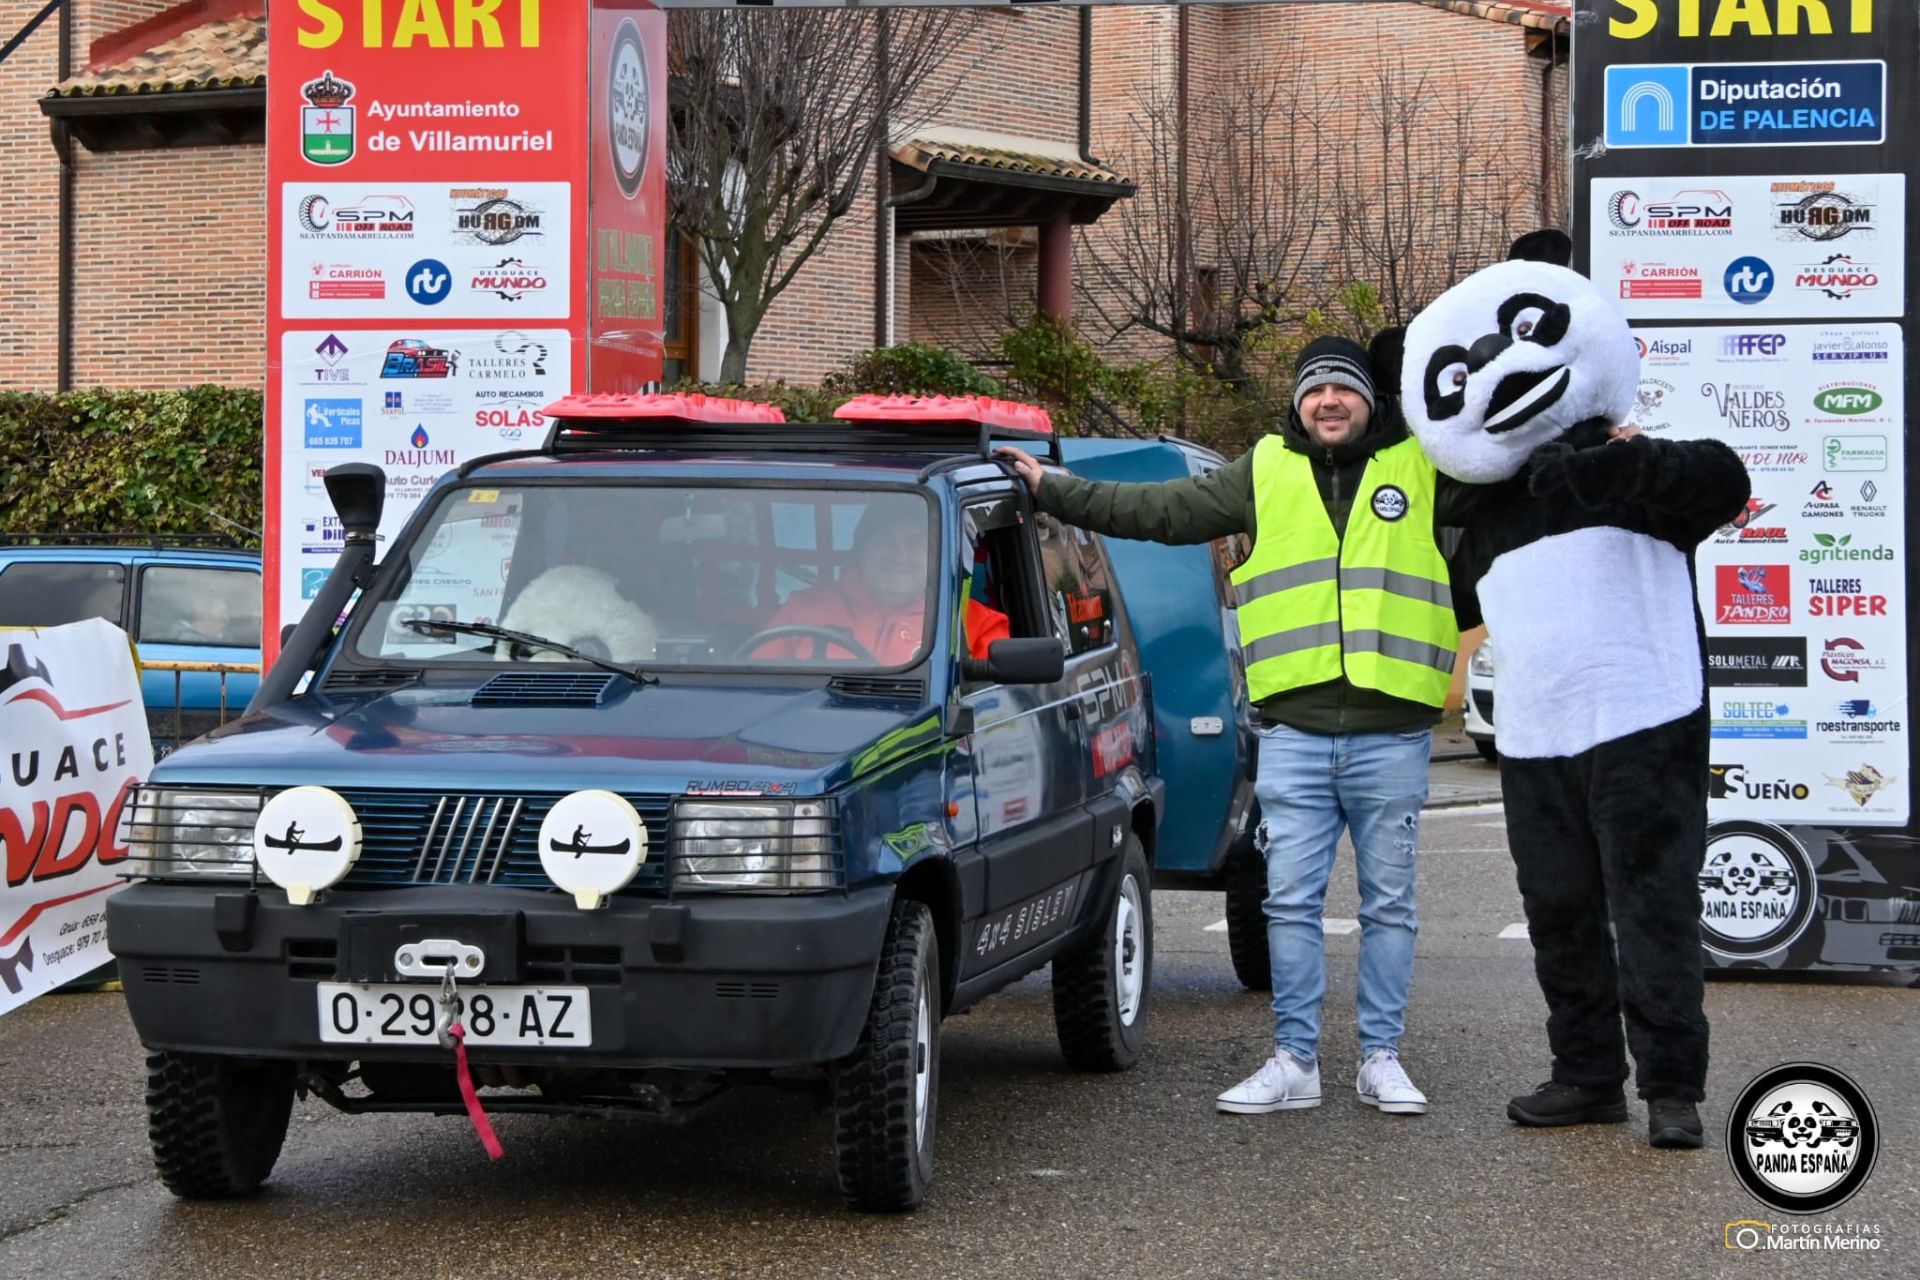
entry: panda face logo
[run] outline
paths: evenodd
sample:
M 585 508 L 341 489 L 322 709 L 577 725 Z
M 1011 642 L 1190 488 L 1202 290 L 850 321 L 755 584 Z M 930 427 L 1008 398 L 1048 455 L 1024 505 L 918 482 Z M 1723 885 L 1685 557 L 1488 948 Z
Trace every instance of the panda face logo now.
M 1588 419 L 1623 422 L 1632 410 L 1639 387 L 1637 347 L 1623 317 L 1589 280 L 1562 267 L 1512 260 L 1482 270 L 1448 291 L 1414 319 L 1407 331 L 1402 376 L 1402 401 L 1411 427 L 1437 468 L 1461 481 L 1489 482 L 1515 475 L 1533 449 Z

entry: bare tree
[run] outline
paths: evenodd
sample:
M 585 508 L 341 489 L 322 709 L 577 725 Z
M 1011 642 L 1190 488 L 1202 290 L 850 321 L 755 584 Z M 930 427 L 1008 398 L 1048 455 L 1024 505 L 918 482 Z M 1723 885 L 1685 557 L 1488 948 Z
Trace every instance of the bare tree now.
M 1503 257 L 1514 235 L 1516 213 L 1537 201 L 1537 181 L 1523 170 L 1517 176 L 1497 148 L 1507 140 L 1480 120 L 1484 89 L 1440 91 L 1424 73 L 1415 73 L 1382 42 L 1350 113 L 1353 123 L 1350 144 L 1341 148 L 1332 201 L 1334 228 L 1329 240 L 1345 278 L 1373 286 L 1384 323 L 1404 324 L 1439 293 L 1473 271 Z
M 1322 282 L 1310 273 L 1321 228 L 1320 199 L 1331 158 L 1323 103 L 1312 79 L 1279 50 L 1262 60 L 1231 64 L 1183 108 L 1175 85 L 1150 86 L 1137 97 L 1126 136 L 1110 147 L 1112 164 L 1136 179 L 1139 193 L 1117 207 L 1104 224 L 1082 235 L 1089 275 L 1084 297 L 1089 309 L 1117 336 L 1138 330 L 1170 340 L 1177 357 L 1242 391 L 1254 380 L 1249 343 L 1266 327 L 1296 323 L 1317 303 Z
M 720 371 L 722 382 L 744 382 L 749 349 L 767 311 L 851 208 L 880 146 L 938 114 L 945 97 L 926 93 L 928 79 L 976 18 L 964 9 L 917 9 L 876 12 L 806 9 L 754 11 L 681 9 L 671 12 L 672 83 L 669 134 L 669 201 L 671 222 L 697 240 L 701 259 L 728 319 L 728 343 Z

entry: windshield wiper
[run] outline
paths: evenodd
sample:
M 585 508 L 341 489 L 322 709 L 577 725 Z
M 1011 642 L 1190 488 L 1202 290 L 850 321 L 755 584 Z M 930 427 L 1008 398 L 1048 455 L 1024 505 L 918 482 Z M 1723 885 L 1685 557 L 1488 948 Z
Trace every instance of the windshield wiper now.
M 648 675 L 638 667 L 630 667 L 591 655 L 573 646 L 551 639 L 486 623 L 423 619 L 410 619 L 404 625 L 417 632 L 432 633 L 470 634 L 508 642 L 512 645 L 555 652 L 624 677 L 636 685 L 658 684 L 658 678 Z

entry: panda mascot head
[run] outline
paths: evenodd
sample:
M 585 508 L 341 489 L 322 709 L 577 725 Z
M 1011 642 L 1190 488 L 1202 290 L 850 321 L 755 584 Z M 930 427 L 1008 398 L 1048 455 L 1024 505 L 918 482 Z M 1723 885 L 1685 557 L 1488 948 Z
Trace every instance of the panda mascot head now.
M 1401 405 L 1409 425 L 1437 469 L 1455 479 L 1477 483 L 1499 482 L 1516 474 L 1534 449 L 1585 425 L 1610 426 L 1627 420 L 1638 386 L 1638 349 L 1624 317 L 1592 282 L 1566 267 L 1572 243 L 1562 232 L 1548 231 L 1522 236 L 1509 260 L 1481 270 L 1442 294 L 1408 324 L 1400 350 Z

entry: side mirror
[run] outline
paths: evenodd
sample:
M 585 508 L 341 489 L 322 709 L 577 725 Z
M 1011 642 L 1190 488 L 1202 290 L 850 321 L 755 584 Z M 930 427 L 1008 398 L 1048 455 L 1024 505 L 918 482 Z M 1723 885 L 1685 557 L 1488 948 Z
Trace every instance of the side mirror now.
M 283 651 L 296 629 L 298 623 L 287 623 L 281 628 L 279 638 L 278 647 Z
M 963 659 L 963 675 L 969 680 L 1009 684 L 1045 684 L 1060 681 L 1064 674 L 1065 651 L 1059 640 L 1049 637 L 1000 639 L 991 644 L 986 660 Z
M 347 538 L 371 540 L 377 530 L 383 510 L 386 479 L 383 469 L 374 464 L 354 462 L 337 465 L 325 472 L 324 483 L 331 503 Z

